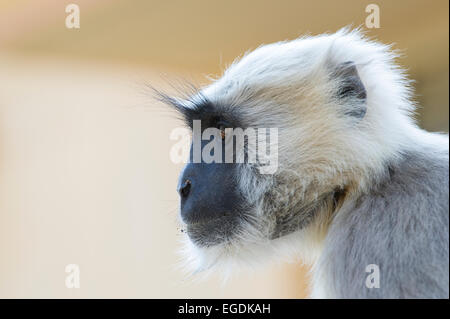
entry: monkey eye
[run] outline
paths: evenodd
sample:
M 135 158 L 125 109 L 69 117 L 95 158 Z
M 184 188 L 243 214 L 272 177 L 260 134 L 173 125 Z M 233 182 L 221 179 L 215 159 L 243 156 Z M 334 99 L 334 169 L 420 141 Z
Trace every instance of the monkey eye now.
M 223 122 L 219 122 L 217 125 L 217 127 L 220 131 L 221 136 L 222 140 L 225 140 L 225 129 L 230 127 L 229 125 Z
M 224 125 L 220 125 L 219 128 L 221 132 L 220 132 L 222 140 L 225 140 L 225 127 Z

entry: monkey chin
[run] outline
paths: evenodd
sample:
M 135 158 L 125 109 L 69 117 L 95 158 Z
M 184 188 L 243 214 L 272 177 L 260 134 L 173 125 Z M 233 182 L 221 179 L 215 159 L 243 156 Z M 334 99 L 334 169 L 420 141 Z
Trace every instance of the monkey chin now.
M 192 242 L 199 247 L 212 247 L 220 244 L 224 242 L 228 242 L 232 240 L 239 226 L 239 218 L 235 217 L 230 217 L 229 215 L 225 215 L 218 218 L 216 218 L 206 221 L 194 223 L 187 223 L 186 228 L 187 234 Z
M 218 275 L 225 281 L 234 274 L 247 270 L 255 270 L 273 263 L 286 262 L 299 262 L 300 258 L 304 262 L 312 262 L 318 257 L 316 244 L 311 235 L 311 229 L 302 229 L 274 239 L 267 235 L 252 224 L 242 220 L 236 219 L 232 221 L 216 220 L 214 226 L 217 232 L 212 235 L 210 225 L 188 225 L 181 242 L 181 248 L 179 252 L 181 259 L 178 265 L 187 275 L 198 276 L 205 278 L 212 274 Z M 202 236 L 208 231 L 208 235 Z

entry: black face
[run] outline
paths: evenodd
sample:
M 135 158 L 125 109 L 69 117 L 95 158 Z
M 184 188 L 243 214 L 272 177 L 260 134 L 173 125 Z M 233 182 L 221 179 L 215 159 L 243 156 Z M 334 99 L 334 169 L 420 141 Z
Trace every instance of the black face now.
M 178 188 L 181 204 L 181 219 L 186 223 L 188 234 L 195 244 L 202 246 L 209 246 L 217 244 L 230 238 L 237 227 L 245 202 L 238 189 L 236 164 L 216 163 L 191 163 L 187 164 L 180 178 Z
M 189 163 L 185 167 L 179 179 L 178 188 L 181 205 L 181 218 L 187 226 L 187 232 L 190 238 L 196 245 L 204 247 L 212 246 L 228 240 L 235 234 L 246 209 L 246 202 L 239 190 L 238 180 L 239 176 L 239 166 L 236 162 L 233 153 L 233 163 L 225 163 L 225 143 L 224 128 L 231 128 L 237 124 L 230 124 L 230 118 L 226 119 L 213 110 L 211 105 L 203 105 L 203 110 L 194 113 L 191 109 L 188 115 L 184 114 L 188 124 L 192 127 L 193 120 L 201 120 L 201 133 L 207 128 L 216 128 L 221 134 L 208 140 L 197 139 L 193 131 L 193 144 L 197 140 L 199 147 L 191 147 Z M 221 149 L 220 160 L 207 163 L 202 156 L 195 158 L 193 154 L 195 150 L 203 152 L 206 145 L 211 145 L 211 141 L 217 144 L 214 149 L 208 148 L 209 155 L 213 156 L 215 151 Z

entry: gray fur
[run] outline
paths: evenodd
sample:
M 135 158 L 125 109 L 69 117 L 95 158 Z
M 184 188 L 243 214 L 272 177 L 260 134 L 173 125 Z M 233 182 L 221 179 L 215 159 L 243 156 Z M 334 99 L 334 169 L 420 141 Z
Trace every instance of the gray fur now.
M 319 263 L 323 277 L 331 287 L 333 297 L 342 298 L 449 298 L 449 168 L 448 155 L 428 150 L 406 153 L 402 160 L 392 165 L 383 182 L 375 186 L 370 194 L 364 195 L 354 202 L 353 207 L 345 206 L 336 213 L 325 242 L 325 249 Z M 365 267 L 370 264 L 377 264 L 380 270 L 380 288 L 367 288 L 364 283 L 369 274 L 365 272 Z
M 344 110 L 344 114 L 360 119 L 362 119 L 366 113 L 367 109 L 366 101 L 367 95 L 366 90 L 359 76 L 356 66 L 351 60 L 338 66 L 333 75 L 340 85 L 338 92 L 338 97 L 340 100 L 344 100 L 344 105 L 348 106 L 354 104 L 353 107 Z

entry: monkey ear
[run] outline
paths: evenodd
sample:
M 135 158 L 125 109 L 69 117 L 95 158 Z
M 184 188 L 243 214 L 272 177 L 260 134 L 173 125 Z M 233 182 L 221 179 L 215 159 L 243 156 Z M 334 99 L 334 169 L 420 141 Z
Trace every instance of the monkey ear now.
M 367 96 L 365 88 L 359 76 L 355 63 L 351 61 L 348 61 L 337 66 L 334 71 L 333 76 L 338 82 L 337 98 L 342 101 L 346 108 L 345 110 L 345 114 L 359 119 L 363 118 L 367 110 L 366 99 Z

